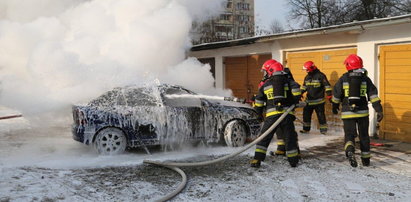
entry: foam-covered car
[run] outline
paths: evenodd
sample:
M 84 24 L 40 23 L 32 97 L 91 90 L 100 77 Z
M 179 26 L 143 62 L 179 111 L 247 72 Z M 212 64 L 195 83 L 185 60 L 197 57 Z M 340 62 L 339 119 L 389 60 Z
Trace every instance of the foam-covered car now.
M 200 141 L 207 143 L 224 143 L 231 147 L 242 146 L 248 140 L 255 139 L 258 134 L 260 127 L 257 114 L 249 105 L 236 102 L 212 99 L 204 99 L 204 97 L 182 87 L 173 85 L 161 84 L 162 85 L 140 87 L 132 86 L 117 88 L 107 92 L 85 105 L 74 105 L 72 109 L 74 123 L 72 129 L 73 139 L 88 145 L 94 145 L 100 154 L 119 154 L 124 152 L 126 148 L 153 146 L 151 145 L 183 144 L 187 142 Z

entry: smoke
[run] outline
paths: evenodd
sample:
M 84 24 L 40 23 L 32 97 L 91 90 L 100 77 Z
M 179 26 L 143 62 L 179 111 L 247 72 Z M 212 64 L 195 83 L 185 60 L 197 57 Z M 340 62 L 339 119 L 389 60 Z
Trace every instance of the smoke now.
M 149 83 L 158 79 L 163 83 L 178 84 L 201 93 L 228 93 L 213 87 L 214 79 L 209 71 L 210 67 L 202 64 L 192 58 L 186 59 L 186 53 L 191 46 L 189 33 L 193 20 L 201 21 L 221 11 L 222 0 L 109 0 L 1 0 L 0 5 L 0 105 L 7 106 L 21 111 L 26 115 L 53 111 L 57 111 L 74 103 L 85 102 L 115 87 L 133 84 Z

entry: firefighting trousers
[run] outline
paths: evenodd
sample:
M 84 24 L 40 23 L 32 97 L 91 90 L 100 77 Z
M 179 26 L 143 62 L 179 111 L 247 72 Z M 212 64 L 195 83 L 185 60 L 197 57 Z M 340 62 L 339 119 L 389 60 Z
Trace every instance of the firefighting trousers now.
M 361 157 L 364 158 L 369 158 L 371 157 L 370 152 L 370 141 L 368 129 L 369 129 L 369 118 L 368 116 L 366 117 L 347 119 L 343 119 L 344 130 L 345 136 L 345 152 L 347 153 L 348 151 L 355 152 L 355 139 L 358 135 L 359 137 L 360 143 Z
M 278 127 L 277 128 L 276 132 L 277 138 L 277 149 L 276 154 L 284 155 L 286 150 L 285 150 L 284 133 L 282 130 L 282 128 Z
M 303 130 L 308 131 L 310 131 L 311 127 L 311 120 L 313 112 L 314 111 L 315 111 L 320 125 L 320 130 L 327 130 L 327 125 L 325 113 L 325 103 L 321 103 L 323 104 L 311 105 L 306 105 L 303 109 Z
M 284 137 L 286 152 L 287 157 L 293 157 L 298 156 L 298 152 L 297 148 L 298 144 L 297 135 L 294 124 L 295 116 L 288 114 L 284 119 L 284 120 L 280 122 L 278 126 L 272 131 L 263 139 L 257 143 L 255 153 L 254 159 L 263 161 L 265 159 L 268 147 L 276 131 L 280 128 Z M 278 115 L 272 116 L 267 117 L 261 130 L 261 134 L 270 128 L 278 119 L 281 115 L 282 114 Z

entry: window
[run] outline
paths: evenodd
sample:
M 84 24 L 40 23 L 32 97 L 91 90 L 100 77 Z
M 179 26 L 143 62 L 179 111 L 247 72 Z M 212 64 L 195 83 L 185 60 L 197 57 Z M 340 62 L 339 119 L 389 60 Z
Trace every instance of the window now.
M 236 6 L 237 10 L 250 10 L 250 4 L 246 3 L 237 3 Z
M 237 10 L 241 10 L 242 8 L 242 3 L 237 3 Z
M 232 2 L 227 2 L 226 8 L 227 7 L 228 8 L 232 8 Z
M 142 88 L 135 88 L 133 89 L 127 89 L 124 97 L 126 102 L 128 106 L 156 106 L 159 104 L 159 100 L 148 90 L 150 89 Z
M 164 93 L 164 101 L 165 105 L 175 107 L 201 107 L 201 102 L 200 98 L 194 96 L 196 96 L 196 95 L 187 91 L 187 90 L 181 88 L 173 87 L 169 87 Z
M 242 4 L 244 5 L 244 10 L 250 10 L 249 4 L 247 3 Z
M 94 106 L 102 107 L 125 106 L 156 106 L 159 102 L 147 89 L 143 88 L 116 88 L 116 89 L 109 91 L 95 99 L 90 102 L 89 105 Z
M 218 32 L 224 32 L 225 33 L 232 32 L 232 27 L 226 26 L 216 26 L 215 28 L 217 33 Z
M 248 22 L 249 20 L 249 16 L 245 15 L 238 15 L 237 18 L 238 21 L 241 22 Z
M 220 16 L 220 20 L 230 20 L 231 15 L 225 14 L 221 14 Z
M 239 27 L 239 32 L 242 33 L 248 33 L 248 27 Z

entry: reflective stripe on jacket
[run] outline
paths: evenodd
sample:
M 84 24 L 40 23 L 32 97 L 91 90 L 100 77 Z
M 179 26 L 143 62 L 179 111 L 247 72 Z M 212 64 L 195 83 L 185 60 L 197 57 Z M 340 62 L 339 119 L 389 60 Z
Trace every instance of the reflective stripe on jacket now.
M 332 91 L 331 85 L 330 84 L 325 74 L 324 74 L 318 69 L 314 70 L 314 71 L 309 73 L 305 76 L 303 85 L 301 87 L 302 93 L 307 92 L 306 97 L 306 101 L 308 105 L 314 105 L 321 104 L 325 102 L 325 98 L 324 94 L 326 93 L 329 97 L 331 95 Z
M 341 76 L 337 82 L 334 87 L 333 92 L 332 102 L 336 104 L 342 104 L 341 117 L 343 119 L 360 118 L 369 116 L 368 100 L 372 104 L 373 108 L 378 112 L 382 112 L 382 107 L 380 98 L 378 96 L 378 91 L 376 87 L 372 82 L 369 77 L 363 74 L 361 83 L 360 88 L 360 97 L 359 102 L 354 111 L 349 105 L 349 87 L 350 89 L 349 82 L 349 71 Z

